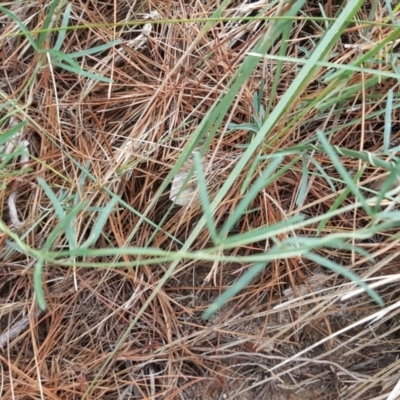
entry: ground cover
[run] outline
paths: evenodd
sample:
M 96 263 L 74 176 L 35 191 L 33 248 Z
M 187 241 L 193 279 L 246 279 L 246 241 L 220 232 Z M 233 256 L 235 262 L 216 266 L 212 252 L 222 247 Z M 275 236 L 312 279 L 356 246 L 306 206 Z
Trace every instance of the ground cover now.
M 398 285 L 399 276 L 398 147 L 400 140 L 398 26 L 400 7 L 391 1 L 167 1 L 100 2 L 96 0 L 1 3 L 0 14 L 0 214 L 0 398 L 11 399 L 396 399 L 399 372 Z

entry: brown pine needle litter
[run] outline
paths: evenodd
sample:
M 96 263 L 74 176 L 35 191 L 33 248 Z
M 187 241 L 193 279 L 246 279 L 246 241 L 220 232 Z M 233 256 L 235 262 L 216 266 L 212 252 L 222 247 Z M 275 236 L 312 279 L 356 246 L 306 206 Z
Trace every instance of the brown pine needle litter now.
M 0 13 L 0 399 L 115 399 L 212 400 L 397 399 L 400 395 L 400 302 L 399 281 L 400 253 L 397 150 L 400 142 L 399 35 L 400 6 L 391 1 L 181 0 L 147 1 L 48 0 L 4 3 Z

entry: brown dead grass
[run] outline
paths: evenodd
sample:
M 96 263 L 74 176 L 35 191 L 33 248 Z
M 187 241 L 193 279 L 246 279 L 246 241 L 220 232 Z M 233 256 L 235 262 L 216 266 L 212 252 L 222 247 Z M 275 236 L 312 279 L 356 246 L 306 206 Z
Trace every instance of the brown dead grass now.
M 349 291 L 340 279 L 298 258 L 272 263 L 254 282 L 209 321 L 201 320 L 201 312 L 225 289 L 236 281 L 249 265 L 193 263 L 180 265 L 129 335 L 88 395 L 90 384 L 165 271 L 165 265 L 120 269 L 71 269 L 48 264 L 43 274 L 48 310 L 42 314 L 37 314 L 32 282 L 32 260 L 8 246 L 4 233 L 1 238 L 0 263 L 0 327 L 4 341 L 0 355 L 2 399 L 82 399 L 135 399 L 379 399 L 391 392 L 398 379 L 399 319 L 396 308 L 375 323 L 349 326 L 379 309 L 364 295 L 340 303 L 340 295 Z M 18 190 L 17 208 L 24 225 L 19 232 L 28 245 L 39 250 L 57 221 L 51 214 L 45 215 L 51 204 L 35 180 L 40 176 L 55 188 L 63 188 L 69 196 L 79 192 L 93 207 L 105 205 L 110 198 L 100 189 L 108 186 L 139 213 L 143 213 L 198 123 L 224 88 L 265 27 L 254 22 L 249 26 L 216 24 L 208 34 L 198 40 L 203 23 L 155 24 L 142 49 L 134 47 L 142 26 L 120 30 L 111 26 L 69 31 L 64 42 L 64 52 L 80 51 L 121 37 L 125 44 L 101 55 L 86 57 L 82 64 L 114 79 L 112 86 L 80 78 L 63 70 L 44 68 L 28 91 L 17 101 L 31 119 L 22 135 L 30 141 L 31 172 L 6 178 L 0 191 L 2 219 L 9 223 L 7 197 Z M 399 83 L 389 80 L 360 91 L 359 96 L 341 113 L 327 114 L 324 120 L 314 119 L 318 111 L 309 113 L 273 145 L 279 150 L 314 136 L 316 129 L 332 130 L 331 144 L 374 152 L 382 148 L 384 122 L 379 116 L 346 127 L 348 121 L 366 116 L 385 107 L 382 97 L 390 86 L 397 92 Z M 315 177 L 302 207 L 295 204 L 301 173 L 301 168 L 292 170 L 256 198 L 252 207 L 259 209 L 243 218 L 235 228 L 238 234 L 256 226 L 271 224 L 299 211 L 312 215 L 327 211 L 337 197 L 322 178 Z M 213 1 L 118 2 L 118 8 L 107 2 L 73 0 L 73 24 L 110 23 L 124 21 L 126 16 L 157 11 L 160 20 L 210 17 L 215 6 Z M 8 38 L 14 24 L 4 18 L 0 42 L 0 57 L 3 61 L 0 88 L 13 100 L 23 91 L 33 71 L 36 57 L 22 37 Z M 400 253 L 387 232 L 362 245 L 379 263 L 374 265 L 365 257 L 325 249 L 323 253 L 364 277 L 397 274 Z M 136 235 L 130 235 L 140 218 L 126 207 L 113 215 L 96 247 L 146 246 L 155 229 L 144 222 Z M 172 250 L 180 248 L 175 238 L 183 242 L 203 212 L 199 206 L 174 208 L 162 228 L 155 235 L 151 246 Z M 220 133 L 210 146 L 211 154 L 209 180 L 218 188 L 238 153 L 236 145 L 248 143 L 247 131 Z M 259 67 L 239 94 L 225 122 L 251 122 L 252 99 L 262 76 L 271 86 L 275 64 L 267 61 Z M 293 29 L 289 55 L 300 58 L 299 45 L 311 47 L 310 37 L 323 33 L 311 22 L 298 21 Z M 16 2 L 13 10 L 33 30 L 40 27 L 45 15 L 41 6 Z M 368 223 L 361 212 L 342 215 L 329 222 L 323 233 L 353 229 Z M 216 214 L 215 219 L 221 223 L 239 202 L 239 190 L 245 176 L 241 176 Z M 148 218 L 158 224 L 171 204 L 167 193 L 148 214 Z M 81 243 L 89 236 L 93 222 L 88 211 L 80 213 L 77 223 Z M 352 62 L 359 50 L 337 43 L 335 62 Z M 295 66 L 286 64 L 282 74 L 279 91 L 282 96 L 295 74 Z M 395 281 L 380 292 L 388 306 L 399 300 Z M 269 248 L 266 242 L 232 250 L 232 254 L 249 254 Z M 94 180 L 87 179 L 80 188 L 78 166 L 89 163 Z M 298 103 L 316 98 L 322 89 L 316 82 L 305 91 Z M 344 42 L 357 44 L 362 26 L 348 28 Z M 389 28 L 371 27 L 369 38 L 376 41 L 388 34 Z M 326 156 L 314 155 L 332 177 L 337 175 Z M 202 232 L 193 249 L 203 249 L 211 242 L 207 232 Z M 327 1 L 324 8 L 328 16 L 334 16 L 341 2 Z M 317 2 L 307 2 L 306 14 L 320 16 Z M 15 335 L 5 334 L 20 320 L 28 326 Z M 369 169 L 363 179 L 376 180 L 384 171 Z M 227 15 L 239 15 L 240 2 L 232 2 Z M 359 169 L 356 160 L 342 159 L 349 169 Z M 62 236 L 53 246 L 63 249 L 68 244 Z M 272 136 L 286 128 L 284 119 L 274 129 Z M 361 74 L 355 74 L 350 84 L 367 79 Z M 393 124 L 399 124 L 400 113 L 393 111 Z M 386 14 L 378 7 L 376 18 L 380 21 Z M 393 141 L 399 140 L 400 132 L 393 128 Z M 315 235 L 316 227 L 298 234 Z M 87 260 L 112 263 L 116 259 Z M 349 111 L 349 107 L 362 104 L 363 108 Z M 273 309 L 292 298 L 292 303 Z M 125 255 L 123 259 L 134 263 L 134 259 Z

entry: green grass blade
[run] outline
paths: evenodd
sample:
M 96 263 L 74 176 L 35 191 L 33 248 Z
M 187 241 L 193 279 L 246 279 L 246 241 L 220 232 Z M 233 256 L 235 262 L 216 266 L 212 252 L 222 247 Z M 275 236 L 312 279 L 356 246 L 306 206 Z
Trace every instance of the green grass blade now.
M 223 248 L 226 249 L 242 246 L 262 240 L 264 240 L 286 233 L 288 230 L 295 229 L 296 225 L 305 220 L 304 215 L 296 215 L 287 219 L 265 227 L 257 228 L 251 231 L 236 235 L 232 235 L 226 238 L 223 243 Z
M 360 65 L 367 64 L 371 60 L 386 46 L 390 43 L 398 39 L 400 32 L 400 27 L 393 30 L 390 34 L 386 36 L 379 42 L 373 46 L 370 50 L 365 53 L 361 55 L 354 61 L 349 66 L 359 67 Z M 347 79 L 351 76 L 352 70 L 339 70 L 325 79 L 325 83 L 326 83 L 338 80 Z M 375 69 L 375 73 L 377 72 Z
M 50 56 L 51 61 L 55 63 L 56 62 L 60 63 L 62 61 L 68 64 L 72 68 L 75 70 L 82 70 L 79 64 L 69 56 L 70 55 L 56 50 L 51 49 L 47 51 Z
M 249 268 L 237 281 L 237 282 L 228 289 L 220 296 L 216 299 L 213 303 L 202 315 L 203 320 L 209 318 L 238 293 L 248 285 L 249 285 L 254 278 L 269 264 L 267 263 L 257 263 Z
M 381 306 L 384 306 L 384 303 L 381 297 L 364 282 L 355 274 L 344 267 L 341 266 L 326 258 L 313 253 L 310 253 L 304 256 L 318 265 L 320 265 L 349 279 L 354 282 L 365 290 L 374 301 Z
M 56 10 L 62 0 L 53 0 L 50 5 L 47 11 L 45 19 L 43 24 L 42 29 L 39 35 L 37 43 L 38 48 L 42 48 L 47 36 L 50 33 L 46 30 L 50 27 L 55 14 L 56 14 Z
M 40 51 L 40 48 L 37 43 L 36 43 L 29 30 L 19 18 L 13 13 L 7 9 L 1 6 L 0 7 L 0 11 L 5 14 L 11 19 L 14 20 L 26 37 L 31 45 L 36 51 Z
M 224 120 L 225 116 L 240 88 L 250 75 L 258 63 L 258 60 L 248 56 L 228 84 L 228 90 L 220 94 L 211 109 L 207 112 L 199 126 L 189 139 L 176 163 L 161 185 L 154 199 L 149 205 L 146 212 L 142 215 L 145 217 L 170 183 L 173 178 L 204 137 L 208 135 L 208 139 L 204 145 L 201 153 L 204 154 L 207 148 Z M 259 40 L 255 47 L 256 51 L 263 53 L 267 51 L 272 46 L 282 33 L 282 29 L 288 24 L 291 25 L 293 21 L 277 21 L 270 33 Z M 288 16 L 295 15 L 305 2 L 305 0 L 301 0 L 296 2 L 286 14 Z M 236 167 L 236 173 L 234 178 L 232 175 L 229 181 L 225 186 L 226 192 L 233 183 L 238 175 Z M 141 225 L 142 221 L 141 219 L 132 233 L 135 234 Z M 220 7 L 225 7 L 228 3 L 224 1 Z M 251 157 L 255 147 L 254 145 L 249 157 Z M 222 200 L 218 198 L 214 203 L 218 203 Z M 248 159 L 242 164 L 244 165 L 250 160 Z M 226 193 L 222 194 L 219 197 L 223 198 Z M 213 24 L 208 24 L 208 30 Z M 199 224 L 197 229 L 202 230 Z M 206 220 L 201 220 L 202 225 Z M 194 233 L 192 240 L 195 240 Z
M 302 159 L 302 174 L 300 183 L 300 187 L 297 195 L 295 205 L 299 206 L 303 204 L 307 193 L 308 179 L 309 172 L 308 171 L 307 164 L 307 160 L 305 156 L 303 156 Z
M 68 53 L 68 57 L 70 57 L 74 59 L 102 52 L 122 43 L 122 40 L 119 39 L 114 41 L 88 49 L 86 49 L 82 51 L 72 53 Z
M 34 285 L 35 293 L 37 297 L 38 305 L 41 310 L 46 310 L 46 305 L 42 283 L 42 272 L 45 259 L 43 256 L 48 257 L 48 252 L 54 242 L 61 233 L 65 232 L 70 243 L 76 243 L 75 238 L 71 229 L 71 222 L 75 219 L 76 215 L 84 209 L 87 203 L 82 203 L 76 207 L 69 213 L 62 218 L 50 234 L 47 239 L 43 247 L 40 252 L 41 256 L 36 263 L 34 273 Z M 74 245 L 68 252 L 68 257 L 71 257 L 71 253 L 73 252 L 76 247 Z
M 0 145 L 2 145 L 8 142 L 13 138 L 15 134 L 22 130 L 25 126 L 26 125 L 26 121 L 23 121 L 14 126 L 5 132 L 0 134 Z
M 61 25 L 61 27 L 58 34 L 57 40 L 53 48 L 53 50 L 60 51 L 62 46 L 62 44 L 65 38 L 67 30 L 65 28 L 69 27 L 68 26 L 69 21 L 72 8 L 72 4 L 70 2 L 65 9 Z
M 370 165 L 392 171 L 397 162 L 399 162 L 400 160 L 399 158 L 394 157 L 392 161 L 387 161 L 381 158 L 383 156 L 378 154 L 363 150 L 356 150 L 348 149 L 343 147 L 335 146 L 331 146 L 331 148 L 337 155 L 353 158 L 364 161 Z M 325 152 L 324 147 L 319 145 L 315 145 L 311 143 L 305 144 L 299 144 L 283 150 L 278 150 L 275 154 L 276 156 L 285 155 L 302 154 L 309 151 L 310 152 L 314 150 L 320 152 Z M 265 159 L 272 156 L 269 155 L 260 157 L 260 160 Z
M 64 215 L 64 216 L 59 222 L 53 229 L 46 240 L 42 250 L 44 254 L 48 252 L 54 242 L 61 233 L 65 231 L 67 238 L 71 237 L 71 241 L 72 245 L 68 253 L 72 253 L 73 249 L 77 247 L 73 245 L 76 243 L 73 231 L 71 229 L 72 222 L 76 216 L 83 210 L 87 207 L 88 202 L 85 201 L 75 207 L 68 213 Z
M 158 225 L 131 206 L 131 205 L 115 194 L 112 190 L 105 186 L 103 186 L 102 189 L 104 192 L 112 198 L 116 198 L 117 196 L 119 202 L 121 206 L 125 207 L 128 211 L 132 213 L 136 216 L 142 219 L 153 228 L 157 231 L 161 231 L 169 238 L 173 241 L 182 246 L 183 244 L 182 242 L 168 232 L 164 230 Z M 68 156 L 70 160 L 79 170 L 85 177 L 89 179 L 93 182 L 98 182 L 94 175 L 90 173 L 87 168 L 83 167 L 79 162 L 72 157 Z
M 38 178 L 38 182 L 51 202 L 56 214 L 57 215 L 59 219 L 63 219 L 65 216 L 65 212 L 62 206 L 61 205 L 59 200 L 45 180 L 41 178 Z
M 343 202 L 351 192 L 351 188 L 347 187 L 345 189 L 338 197 L 331 206 L 327 215 L 331 212 L 336 210 L 340 207 Z M 318 226 L 317 231 L 317 236 L 319 236 L 322 232 L 328 222 L 330 218 L 328 217 L 327 217 L 322 220 Z M 362 175 L 364 171 L 365 168 L 361 168 L 355 175 L 353 179 L 354 185 Z
M 320 164 L 314 157 L 310 156 L 307 155 L 307 159 L 309 159 L 312 164 L 316 167 L 319 174 L 323 177 L 330 187 L 332 191 L 332 192 L 336 192 L 336 188 L 332 180 L 321 165 Z
M 82 76 L 99 81 L 105 83 L 113 83 L 112 79 L 86 71 L 80 68 L 78 69 L 64 63 L 63 63 L 56 61 L 52 61 L 52 63 L 56 66 L 65 70 L 76 74 Z
M 255 157 L 248 170 L 245 178 L 241 186 L 240 193 L 241 196 L 243 196 L 250 185 L 252 179 L 253 179 L 255 171 L 259 165 L 260 162 L 259 157 Z M 257 133 L 257 131 L 254 132 Z
M 228 127 L 229 132 L 230 131 L 241 130 L 245 130 L 253 133 L 257 133 L 258 131 L 257 127 L 254 124 L 250 123 L 237 124 L 235 123 L 230 123 Z
M 263 172 L 257 179 L 243 199 L 241 200 L 231 216 L 227 219 L 222 228 L 220 234 L 221 240 L 227 236 L 229 232 L 242 216 L 256 196 L 265 186 L 268 179 L 278 167 L 281 163 L 284 157 L 278 157 L 273 159 Z
M 315 64 L 316 66 L 329 68 L 343 71 L 356 72 L 362 73 L 366 75 L 370 74 L 376 77 L 387 78 L 398 78 L 397 72 L 392 72 L 370 68 L 356 66 L 351 64 L 343 64 L 321 61 L 316 61 Z M 301 64 L 306 64 L 308 59 L 301 59 L 292 57 L 275 55 L 270 55 L 266 54 L 264 55 L 254 52 L 250 52 L 249 55 L 251 56 L 263 58 L 272 60 L 277 61 L 284 61 L 292 63 L 296 65 Z M 328 76 L 330 77 L 334 74 L 333 74 Z
M 42 276 L 44 261 L 40 259 L 36 263 L 34 268 L 33 279 L 33 284 L 36 297 L 39 308 L 43 311 L 47 310 L 46 309 L 46 304 L 44 292 L 42 282 Z
M 393 183 L 397 180 L 400 175 L 400 163 L 397 163 L 396 165 L 389 175 L 383 183 L 376 200 L 376 206 L 374 207 L 374 211 L 376 214 L 379 210 L 381 201 L 386 197 L 387 197 L 388 193 L 392 187 Z
M 333 164 L 343 179 L 346 184 L 354 195 L 360 202 L 369 215 L 372 215 L 372 211 L 367 203 L 365 198 L 361 192 L 356 185 L 346 169 L 341 163 L 334 150 L 325 137 L 325 136 L 321 131 L 317 131 L 317 135 L 325 151 L 330 158 Z
M 387 99 L 385 113 L 385 118 L 384 139 L 384 146 L 383 144 L 384 151 L 388 151 L 390 146 L 392 127 L 392 121 L 393 99 L 393 89 L 389 89 Z
M 214 244 L 219 244 L 219 238 L 215 227 L 215 223 L 211 212 L 209 199 L 207 192 L 207 185 L 205 177 L 202 168 L 202 164 L 200 155 L 198 152 L 194 152 L 193 156 L 194 158 L 194 162 L 195 170 L 197 173 L 198 190 L 199 190 L 202 208 L 205 216 L 208 229 Z
M 103 228 L 115 206 L 118 203 L 119 199 L 118 197 L 113 197 L 107 204 L 100 213 L 93 227 L 89 238 L 79 247 L 83 248 L 87 248 L 96 242 L 102 233 Z
M 269 96 L 269 101 L 266 110 L 266 117 L 270 114 L 273 104 L 276 98 L 278 88 L 282 71 L 284 64 L 284 60 L 278 60 L 276 67 L 276 72 L 274 75 L 274 79 Z M 284 28 L 282 33 L 282 37 L 281 46 L 278 54 L 282 57 L 286 55 L 289 43 L 289 39 L 291 30 L 291 25 L 287 24 Z

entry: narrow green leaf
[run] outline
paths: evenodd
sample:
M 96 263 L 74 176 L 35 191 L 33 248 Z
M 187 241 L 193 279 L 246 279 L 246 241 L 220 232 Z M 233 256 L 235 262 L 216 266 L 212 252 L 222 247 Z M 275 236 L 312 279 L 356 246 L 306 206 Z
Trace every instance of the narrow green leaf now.
M 229 232 L 242 216 L 243 214 L 262 188 L 264 188 L 268 179 L 275 170 L 281 163 L 284 157 L 278 157 L 273 159 L 263 172 L 257 179 L 248 192 L 244 197 L 239 203 L 231 216 L 227 220 L 222 228 L 220 232 L 220 237 L 221 239 L 228 235 Z
M 64 218 L 65 216 L 65 212 L 62 206 L 61 205 L 59 200 L 45 180 L 42 178 L 38 178 L 38 182 L 51 202 L 54 209 L 57 215 L 60 220 Z
M 102 45 L 80 51 L 79 52 L 69 53 L 68 56 L 75 59 L 78 58 L 102 52 L 107 50 L 117 45 L 122 43 L 122 40 L 119 39 Z
M 278 236 L 280 234 L 284 234 L 289 230 L 293 228 L 294 229 L 296 225 L 301 222 L 305 219 L 304 215 L 295 215 L 295 216 L 272 225 L 254 229 L 238 235 L 232 235 L 223 240 L 223 248 L 226 249 L 242 246 L 262 240 Z
M 5 132 L 0 134 L 0 145 L 2 145 L 10 141 L 11 141 L 15 134 L 19 132 L 25 127 L 26 123 L 26 121 L 22 121 Z
M 330 260 L 326 258 L 313 253 L 310 253 L 304 256 L 319 265 L 324 266 L 332 271 L 337 273 L 349 279 L 354 282 L 365 290 L 374 301 L 381 306 L 384 306 L 384 303 L 381 297 L 373 290 L 363 281 L 355 274 L 344 267 L 337 264 Z
M 51 202 L 56 214 L 59 218 L 60 222 L 64 228 L 65 232 L 69 245 L 70 249 L 76 248 L 77 240 L 77 234 L 75 226 L 71 223 L 74 222 L 69 218 L 70 223 L 65 223 L 66 213 L 61 203 L 61 199 L 55 195 L 53 191 L 43 178 L 38 178 L 38 182 Z M 49 235 L 49 239 L 53 237 L 55 238 L 48 242 L 46 241 L 47 245 L 44 246 L 46 250 L 49 250 L 51 245 L 56 238 L 54 231 Z M 66 195 L 66 192 L 61 196 Z
M 332 147 L 327 140 L 322 132 L 318 130 L 317 135 L 325 151 L 330 158 L 333 164 L 345 182 L 352 192 L 360 202 L 369 215 L 372 215 L 372 211 L 367 203 L 365 198 L 352 179 L 345 167 L 341 163 L 335 152 Z
M 47 310 L 46 309 L 46 305 L 44 292 L 42 284 L 42 274 L 44 261 L 40 259 L 36 262 L 33 275 L 33 279 L 34 289 L 38 304 L 39 308 L 43 311 Z
M 328 217 L 329 213 L 334 211 L 338 209 L 343 202 L 351 192 L 351 188 L 347 187 L 345 189 L 338 197 L 334 202 L 330 208 L 326 218 L 323 219 L 318 226 L 317 231 L 317 236 L 319 236 L 325 227 L 328 222 L 330 218 Z M 365 168 L 361 168 L 355 175 L 353 179 L 354 183 L 356 183 L 363 173 Z
M 8 154 L 4 155 L 0 153 L 1 160 L 0 165 L 0 169 L 3 168 L 11 161 L 16 157 L 20 156 L 22 154 L 23 150 L 20 148 L 19 147 L 16 151 Z M 13 176 L 11 172 L 7 172 L 8 177 L 9 176 Z
M 107 221 L 109 216 L 114 210 L 115 205 L 117 204 L 119 199 L 117 197 L 113 197 L 107 204 L 99 214 L 100 214 L 97 219 L 92 228 L 91 234 L 87 241 L 83 243 L 80 247 L 83 248 L 88 248 L 97 241 L 101 234 L 104 226 Z
M 58 34 L 57 40 L 53 48 L 54 50 L 59 51 L 61 50 L 61 47 L 65 37 L 66 33 L 66 29 L 68 26 L 69 21 L 72 8 L 72 4 L 70 3 L 69 3 L 66 8 L 64 12 L 64 15 L 62 20 L 61 27 Z
M 308 175 L 307 160 L 305 156 L 303 156 L 302 159 L 302 175 L 301 179 L 300 186 L 296 200 L 296 205 L 299 206 L 303 204 L 307 193 L 308 179 Z
M 253 124 L 249 123 L 238 124 L 234 123 L 230 123 L 228 126 L 228 131 L 230 131 L 243 130 L 252 132 L 257 133 L 258 131 L 257 127 Z
M 79 191 L 77 191 L 77 192 L 74 199 L 74 205 L 76 205 L 80 202 L 81 198 L 81 196 L 84 192 L 84 186 L 85 182 L 88 177 L 86 171 L 88 171 L 91 165 L 91 160 L 89 159 L 84 167 L 82 167 L 81 173 L 79 177 L 78 185 Z
M 400 34 L 400 27 L 398 27 L 380 41 L 374 44 L 374 46 L 368 51 L 362 54 L 354 61 L 349 65 L 352 67 L 359 67 L 359 66 L 369 62 L 369 60 L 373 59 L 386 45 L 392 42 L 397 40 Z M 325 79 L 325 83 L 332 82 L 332 81 L 346 79 L 350 77 L 352 73 L 351 69 L 347 70 L 339 70 Z M 374 73 L 378 73 L 377 72 L 376 68 Z
M 29 30 L 23 23 L 19 18 L 19 17 L 7 9 L 1 6 L 0 7 L 0 11 L 7 15 L 9 18 L 15 21 L 21 30 L 25 35 L 31 45 L 36 51 L 40 51 L 40 48 L 35 41 L 31 34 Z
M 53 62 L 54 65 L 65 70 L 76 74 L 82 76 L 102 82 L 107 83 L 113 83 L 112 79 L 99 75 L 91 73 L 80 68 L 78 69 L 72 67 L 66 64 L 59 62 L 55 61 L 57 62 Z
M 317 169 L 317 170 L 322 177 L 323 177 L 330 187 L 332 191 L 332 192 L 336 192 L 336 188 L 332 180 L 324 169 L 321 165 L 314 157 L 310 156 L 307 155 L 307 157 L 310 161 Z
M 198 188 L 200 196 L 202 208 L 205 216 L 208 229 L 213 242 L 215 245 L 219 244 L 219 238 L 216 231 L 215 224 L 210 208 L 210 204 L 207 192 L 207 184 L 202 168 L 202 164 L 200 155 L 198 152 L 194 152 L 193 155 L 194 159 L 195 171 L 197 172 L 197 176 Z
M 394 182 L 397 180 L 400 175 L 400 162 L 399 164 L 398 162 L 389 175 L 383 183 L 376 200 L 376 205 L 374 208 L 374 212 L 376 213 L 378 212 L 380 208 L 380 204 L 383 199 L 388 196 L 392 187 Z M 394 189 L 398 190 L 398 187 Z
M 269 95 L 269 99 L 268 104 L 266 108 L 266 116 L 270 115 L 274 102 L 276 101 L 278 88 L 281 81 L 281 75 L 284 64 L 283 60 L 279 60 L 276 64 L 276 71 L 274 74 L 274 79 Z M 279 52 L 279 56 L 285 56 L 287 52 L 288 46 L 290 42 L 288 39 L 290 38 L 290 34 L 292 27 L 289 23 L 283 28 L 282 35 L 281 46 Z
M 341 156 L 349 157 L 364 161 L 370 165 L 381 168 L 391 171 L 394 167 L 400 160 L 399 158 L 393 157 L 391 161 L 387 161 L 381 158 L 383 156 L 371 152 L 358 150 L 354 150 L 342 147 L 336 146 L 331 146 L 332 151 Z M 276 156 L 299 154 L 315 150 L 319 152 L 326 152 L 323 146 L 308 143 L 293 146 L 289 149 L 279 150 L 273 155 L 267 155 L 260 157 L 260 160 L 267 159 Z
M 235 284 L 225 291 L 222 295 L 217 298 L 214 302 L 202 315 L 202 319 L 208 319 L 216 312 L 227 302 L 232 298 L 244 288 L 251 283 L 251 282 L 269 263 L 257 263 L 249 268 L 237 281 Z
M 389 89 L 386 103 L 385 114 L 384 140 L 384 146 L 383 144 L 384 151 L 388 151 L 390 146 L 392 127 L 392 121 L 393 99 L 393 89 Z
M 61 233 L 65 232 L 70 243 L 75 244 L 77 239 L 73 236 L 74 234 L 71 229 L 72 222 L 79 213 L 87 207 L 88 202 L 84 201 L 72 209 L 69 213 L 65 215 L 53 229 L 47 238 L 43 247 L 42 252 L 47 253 L 50 249 L 52 245 L 57 238 Z M 73 249 L 77 247 L 75 245 L 71 245 L 71 247 L 68 251 L 68 253 L 72 253 Z
M 81 70 L 80 66 L 69 54 L 65 54 L 64 52 L 52 49 L 51 49 L 47 51 L 49 52 L 48 53 L 52 62 L 59 62 L 63 61 L 69 65 L 73 68 L 77 70 Z
M 323 18 L 324 18 L 323 22 L 324 24 L 325 30 L 328 30 L 329 28 L 329 24 L 330 24 L 324 8 L 322 4 L 320 2 L 318 3 L 319 9 L 320 11 Z
M 156 231 L 160 231 L 173 241 L 181 246 L 183 245 L 183 243 L 167 231 L 163 229 L 158 225 L 138 211 L 125 201 L 119 196 L 115 194 L 112 190 L 103 185 L 102 190 L 106 193 L 112 198 L 117 198 L 122 207 L 123 207 L 134 215 L 140 218 L 143 218 L 144 221 Z M 69 158 L 72 163 L 88 178 L 93 182 L 98 182 L 95 176 L 91 174 L 89 170 L 84 168 L 77 160 L 70 156 Z
M 330 68 L 335 70 L 339 70 L 353 72 L 360 72 L 365 74 L 369 74 L 380 77 L 391 78 L 398 78 L 398 74 L 392 72 L 370 68 L 361 67 L 350 64 L 341 64 L 322 61 L 316 61 L 315 64 L 317 66 Z M 252 52 L 248 54 L 251 56 L 263 58 L 272 60 L 283 61 L 289 62 L 295 64 L 306 64 L 309 59 L 301 59 L 292 57 L 284 56 L 284 57 L 277 55 L 261 54 Z M 327 77 L 324 81 L 332 80 Z M 328 76 L 330 77 L 334 74 L 333 74 Z
M 259 157 L 255 157 L 251 164 L 249 168 L 246 172 L 246 176 L 241 187 L 240 191 L 240 195 L 243 196 L 248 188 L 251 182 L 254 177 L 254 174 L 256 170 L 260 163 Z
M 39 34 L 38 40 L 37 43 L 39 49 L 41 49 L 42 48 L 46 38 L 49 33 L 47 30 L 50 26 L 55 13 L 56 13 L 56 9 L 60 2 L 60 0 L 53 0 L 50 5 L 47 11 L 45 20 L 44 21 L 42 28 L 42 30 Z

